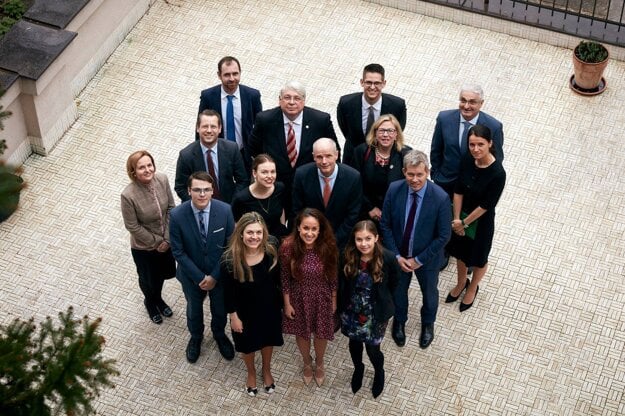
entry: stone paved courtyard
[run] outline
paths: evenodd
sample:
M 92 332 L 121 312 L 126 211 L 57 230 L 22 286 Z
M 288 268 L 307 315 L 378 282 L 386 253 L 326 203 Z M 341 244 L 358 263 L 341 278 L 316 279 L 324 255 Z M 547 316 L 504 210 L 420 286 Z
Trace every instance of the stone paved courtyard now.
M 609 87 L 603 95 L 588 99 L 571 93 L 567 83 L 572 70 L 570 50 L 353 0 L 219 2 L 215 1 L 157 0 L 78 98 L 80 117 L 48 157 L 34 155 L 23 165 L 28 188 L 23 193 L 20 211 L 0 226 L 0 322 L 33 316 L 40 320 L 73 304 L 79 315 L 102 316 L 107 356 L 118 360 L 117 388 L 104 391 L 96 404 L 99 415 L 335 415 L 625 415 L 625 144 L 625 62 L 611 61 L 606 72 Z M 157 168 L 174 180 L 177 152 L 192 140 L 200 89 L 216 84 L 216 62 L 224 55 L 235 55 L 242 62 L 242 83 L 261 89 L 265 110 L 276 105 L 279 87 L 290 78 L 302 81 L 307 87 L 307 105 L 330 112 L 338 133 L 335 109 L 340 95 L 358 90 L 362 66 L 378 61 L 387 68 L 387 92 L 406 98 L 409 117 L 405 133 L 410 145 L 428 152 L 437 112 L 457 105 L 458 87 L 467 80 L 482 84 L 486 92 L 484 110 L 504 122 L 507 185 L 497 210 L 496 232 L 489 269 L 473 308 L 466 313 L 441 302 L 456 280 L 453 264 L 440 274 L 441 301 L 434 342 L 428 350 L 418 348 L 420 293 L 413 283 L 407 345 L 400 350 L 388 336 L 382 347 L 386 357 L 387 384 L 377 401 L 371 398 L 372 367 L 367 362 L 363 389 L 354 396 L 350 389 L 351 366 L 345 337 L 340 335 L 329 345 L 326 383 L 322 388 L 303 386 L 299 355 L 292 337 L 273 354 L 277 393 L 250 398 L 244 394 L 245 372 L 242 360 L 224 361 L 208 333 L 198 362 L 192 366 L 184 358 L 187 336 L 182 289 L 176 280 L 167 281 L 163 294 L 176 314 L 158 327 L 145 314 L 119 206 L 119 194 L 126 184 L 125 161 L 130 152 L 144 147 L 155 155 Z

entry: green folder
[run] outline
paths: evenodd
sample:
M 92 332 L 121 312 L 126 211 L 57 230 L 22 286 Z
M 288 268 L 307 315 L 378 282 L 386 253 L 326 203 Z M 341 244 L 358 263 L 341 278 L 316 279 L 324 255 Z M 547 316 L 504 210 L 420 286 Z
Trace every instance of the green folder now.
M 464 229 L 465 233 L 465 237 L 466 236 L 472 239 L 475 239 L 476 232 L 477 230 L 478 220 L 476 220 L 469 224 L 468 227 Z M 469 215 L 463 211 L 461 211 L 460 218 L 462 220 L 463 220 Z

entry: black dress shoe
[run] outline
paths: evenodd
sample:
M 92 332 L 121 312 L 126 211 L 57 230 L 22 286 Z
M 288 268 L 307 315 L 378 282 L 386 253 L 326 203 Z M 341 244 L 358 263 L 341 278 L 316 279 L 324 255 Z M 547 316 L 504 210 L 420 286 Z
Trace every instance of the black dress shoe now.
M 470 283 L 470 281 L 467 277 L 464 289 L 460 292 L 458 296 L 452 296 L 450 291 L 445 300 L 445 303 L 452 303 L 456 301 L 460 296 L 464 290 L 465 290 L 469 287 Z
M 359 391 L 362 386 L 363 377 L 364 373 L 364 364 L 361 362 L 360 364 L 356 365 L 351 379 L 351 387 L 352 391 L 354 394 L 358 391 Z
M 233 345 L 226 335 L 222 337 L 215 338 L 219 351 L 224 358 L 229 361 L 234 359 L 235 353 Z
M 475 300 L 479 291 L 479 286 L 477 286 L 476 293 L 474 297 L 474 301 L 469 304 L 466 304 L 462 302 L 460 304 L 459 308 L 460 312 L 463 312 L 467 310 L 472 307 Z
M 166 304 L 164 303 L 158 307 L 159 312 L 164 316 L 169 318 L 173 316 L 173 312 L 169 306 Z
M 419 343 L 420 347 L 423 349 L 427 348 L 431 343 L 433 341 L 434 335 L 434 324 L 422 324 L 422 328 Z
M 162 324 L 163 320 L 160 314 L 157 313 L 153 315 L 149 318 L 151 319 L 153 323 L 158 324 Z
M 468 267 L 467 270 L 467 274 L 469 275 L 473 273 L 473 267 Z
M 201 348 L 201 344 L 202 340 L 200 339 L 191 338 L 188 343 L 186 350 L 186 358 L 189 363 L 195 363 L 198 359 L 200 354 Z
M 401 323 L 397 321 L 394 318 L 393 322 L 392 333 L 392 337 L 395 342 L 397 346 L 402 347 L 404 346 L 406 341 L 405 330 L 405 323 Z

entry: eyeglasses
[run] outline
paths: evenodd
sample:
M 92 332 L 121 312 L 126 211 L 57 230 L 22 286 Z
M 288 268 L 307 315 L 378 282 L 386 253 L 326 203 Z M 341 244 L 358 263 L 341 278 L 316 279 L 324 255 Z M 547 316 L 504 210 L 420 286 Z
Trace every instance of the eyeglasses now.
M 287 102 L 293 101 L 297 103 L 303 101 L 303 98 L 299 96 L 291 96 L 287 95 L 285 96 L 279 97 L 283 100 Z
M 385 129 L 384 128 L 381 128 L 377 129 L 377 132 L 382 135 L 387 134 L 392 135 L 390 134 L 394 134 L 398 131 L 397 130 L 393 128 L 389 128 Z
M 195 193 L 202 194 L 207 194 L 213 192 L 213 189 L 211 188 L 191 188 L 191 191 Z
M 373 87 L 371 86 L 378 88 L 383 85 L 383 82 L 379 81 L 364 81 L 363 84 L 367 87 Z
M 476 99 L 467 100 L 463 98 L 460 98 L 459 102 L 462 106 L 463 105 L 469 104 L 471 106 L 475 106 L 482 103 L 482 100 L 474 100 Z

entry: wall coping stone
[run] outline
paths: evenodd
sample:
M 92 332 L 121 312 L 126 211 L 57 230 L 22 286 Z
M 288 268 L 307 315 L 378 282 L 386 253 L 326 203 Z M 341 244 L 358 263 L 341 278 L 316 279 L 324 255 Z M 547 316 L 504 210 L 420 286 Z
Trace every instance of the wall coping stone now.
M 47 24 L 61 29 L 65 28 L 90 0 L 36 0 L 24 15 L 27 19 Z

